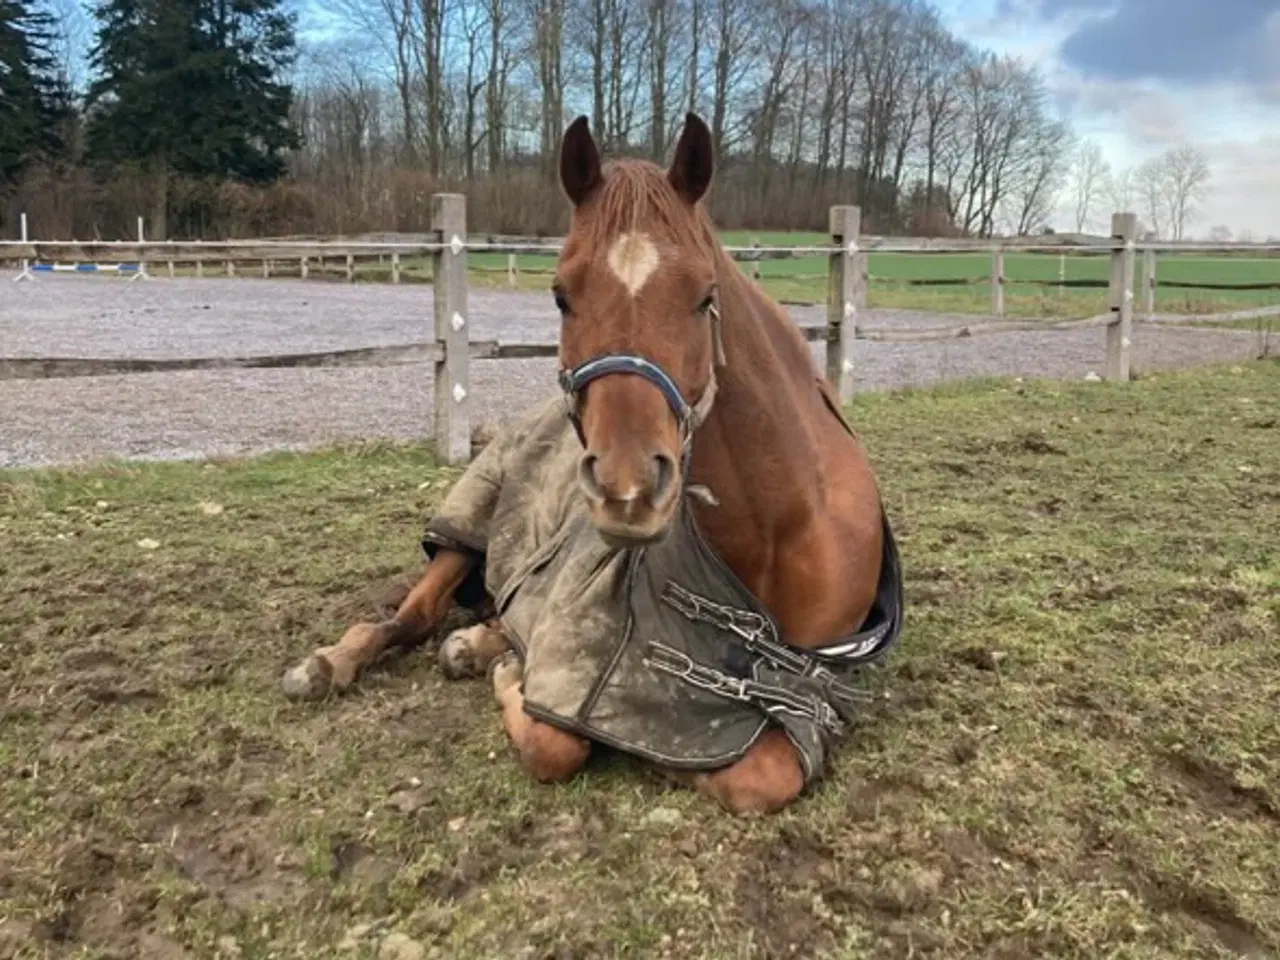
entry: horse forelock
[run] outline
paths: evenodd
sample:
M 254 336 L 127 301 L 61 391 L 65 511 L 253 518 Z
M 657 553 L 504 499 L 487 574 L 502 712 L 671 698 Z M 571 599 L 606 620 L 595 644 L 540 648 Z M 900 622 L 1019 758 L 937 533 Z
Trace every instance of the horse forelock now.
M 602 183 L 597 194 L 575 212 L 570 238 L 584 250 L 613 251 L 618 243 L 629 237 L 642 238 L 657 247 L 688 255 L 712 257 L 718 249 L 709 217 L 700 204 L 692 207 L 675 192 L 662 169 L 651 162 L 633 159 L 616 159 L 605 164 Z M 648 260 L 640 244 L 632 243 L 626 260 Z

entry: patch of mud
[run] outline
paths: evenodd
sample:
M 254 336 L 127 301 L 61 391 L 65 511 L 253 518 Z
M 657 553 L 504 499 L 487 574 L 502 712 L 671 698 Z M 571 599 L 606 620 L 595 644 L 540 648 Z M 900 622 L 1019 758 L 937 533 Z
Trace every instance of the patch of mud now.
M 446 901 L 457 901 L 504 870 L 518 870 L 532 863 L 575 863 L 599 853 L 606 835 L 606 824 L 601 816 L 565 813 L 543 823 L 527 816 L 501 829 L 478 831 L 448 866 L 428 872 L 417 884 L 427 896 Z
M 175 828 L 168 845 L 170 865 L 185 878 L 198 887 L 204 895 L 243 911 L 249 911 L 262 904 L 281 902 L 289 896 L 297 879 L 279 867 L 260 842 L 245 830 L 233 828 L 213 832 L 209 837 L 201 837 Z
M 1180 879 L 1173 880 L 1156 876 L 1150 872 L 1139 869 L 1132 878 L 1135 891 L 1156 913 L 1178 914 L 1207 933 L 1227 950 L 1246 960 L 1275 960 L 1278 944 L 1265 940 L 1255 924 L 1242 917 L 1226 894 L 1194 885 Z
M 735 895 L 738 912 L 755 937 L 761 956 L 769 959 L 822 956 L 835 945 L 835 939 L 830 909 L 823 909 L 814 901 L 813 888 L 832 876 L 832 850 L 799 829 L 784 830 L 774 841 L 758 845 L 740 872 Z
M 34 944 L 55 955 L 74 950 L 79 943 L 93 943 L 97 950 L 95 956 L 115 958 L 138 956 L 137 945 L 139 935 L 151 924 L 158 897 L 154 890 L 138 879 L 145 870 L 145 857 L 133 846 L 115 843 L 104 837 L 94 835 L 69 840 L 56 851 L 49 862 L 47 872 L 42 878 L 29 877 L 25 882 L 43 887 L 42 906 L 38 913 L 21 923 L 12 921 L 12 933 L 21 926 L 26 948 Z M 4 940 L 0 936 L 0 956 L 4 956 Z
M 869 823 L 905 811 L 930 793 L 930 785 L 923 775 L 911 773 L 887 775 L 872 779 L 862 779 L 850 785 L 846 802 L 846 815 L 853 823 Z
M 1241 784 L 1231 772 L 1215 762 L 1191 753 L 1168 751 L 1163 756 L 1166 767 L 1178 782 L 1187 788 L 1202 806 L 1211 811 L 1232 816 L 1253 816 L 1280 824 L 1280 804 L 1264 787 Z

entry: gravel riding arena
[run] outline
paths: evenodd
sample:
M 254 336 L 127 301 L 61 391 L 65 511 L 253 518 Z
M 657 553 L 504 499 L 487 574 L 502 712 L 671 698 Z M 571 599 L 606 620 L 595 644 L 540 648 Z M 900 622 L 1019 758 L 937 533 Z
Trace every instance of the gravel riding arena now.
M 176 372 L 0 382 L 0 466 L 35 465 L 119 457 L 151 459 L 230 455 L 359 439 L 411 439 L 431 436 L 432 368 L 429 363 L 391 366 Z M 10 284 L 12 273 L 0 275 L 0 358 L 27 357 L 153 358 L 264 355 L 424 342 L 432 337 L 432 290 L 425 285 L 352 285 L 319 281 L 185 278 L 130 282 L 101 276 L 47 275 L 34 283 Z M 858 341 L 856 382 L 859 389 L 881 389 L 987 376 L 1080 378 L 1103 371 L 1104 329 L 1018 332 L 980 338 L 904 344 Z M 1134 368 L 1150 371 L 1249 358 L 1258 352 L 1258 333 L 1245 330 L 1143 328 L 1135 339 Z M 555 343 L 558 320 L 550 294 L 500 290 L 472 285 L 468 295 L 473 339 Z M 514 414 L 554 388 L 554 360 L 474 361 L 471 372 L 477 422 L 493 422 Z M 872 309 L 863 314 L 867 326 L 924 327 L 972 321 L 974 317 Z M 825 306 L 789 307 L 799 325 L 823 325 Z M 812 345 L 821 363 L 825 346 Z

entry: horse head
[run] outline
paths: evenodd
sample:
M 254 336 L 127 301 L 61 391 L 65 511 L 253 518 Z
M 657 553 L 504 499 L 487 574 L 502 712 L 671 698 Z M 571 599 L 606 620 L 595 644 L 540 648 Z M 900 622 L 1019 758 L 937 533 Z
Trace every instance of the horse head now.
M 560 154 L 560 182 L 572 206 L 571 225 L 557 264 L 553 290 L 562 321 L 559 345 L 561 379 L 583 447 L 578 479 L 595 526 L 605 540 L 623 547 L 660 541 L 670 529 L 683 489 L 694 431 L 715 402 L 715 363 L 720 352 L 716 282 L 721 249 L 701 201 L 712 179 L 713 145 L 706 123 L 689 113 L 669 169 L 631 158 L 603 164 L 585 116 L 574 121 L 564 134 Z

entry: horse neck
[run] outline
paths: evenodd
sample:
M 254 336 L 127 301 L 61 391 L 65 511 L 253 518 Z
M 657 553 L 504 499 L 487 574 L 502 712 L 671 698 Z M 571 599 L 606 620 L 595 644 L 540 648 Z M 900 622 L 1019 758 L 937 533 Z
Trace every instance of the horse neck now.
M 792 465 L 816 462 L 815 444 L 802 398 L 816 375 L 807 344 L 790 319 L 774 306 L 728 256 L 723 254 L 718 284 L 726 363 L 715 371 L 720 390 L 705 426 L 705 445 L 695 440 L 695 462 L 709 487 L 742 481 L 744 473 L 753 477 L 744 503 L 738 498 L 755 524 L 794 513 L 796 500 L 808 495 L 812 471 L 799 470 Z

